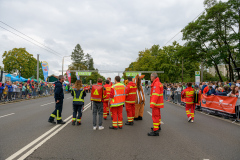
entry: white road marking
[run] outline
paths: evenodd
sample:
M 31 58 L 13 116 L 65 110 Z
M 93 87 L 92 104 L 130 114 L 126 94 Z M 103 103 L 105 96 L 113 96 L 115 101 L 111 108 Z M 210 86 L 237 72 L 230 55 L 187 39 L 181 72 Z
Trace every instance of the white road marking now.
M 151 115 L 152 117 L 152 113 L 150 111 L 146 111 Z M 162 122 L 161 120 L 161 124 L 164 124 L 163 120 Z
M 69 99 L 73 97 L 71 97 L 66 98 Z
M 208 159 L 202 159 L 205 160 L 210 160 Z
M 56 102 L 49 102 L 51 103 L 47 103 L 40 106 L 43 106 L 55 103 Z
M 24 152 L 39 141 L 45 137 L 46 138 L 39 143 L 26 153 L 22 156 L 18 159 L 20 160 L 23 160 L 24 159 L 32 153 L 43 144 L 48 140 L 55 135 L 61 130 L 68 124 L 71 122 L 72 115 L 70 116 L 64 120 L 67 123 L 65 124 L 61 126 L 62 125 L 57 125 L 53 127 L 53 128 L 46 132 L 42 135 L 24 147 L 6 159 L 7 160 L 11 160 L 15 158 Z M 84 108 L 83 112 L 85 111 L 91 106 L 89 102 Z M 46 136 L 49 134 L 50 134 L 47 138 Z M 51 131 L 54 131 L 52 134 L 49 133 L 53 132 Z M 58 130 L 55 131 L 54 130 L 56 129 Z
M 0 118 L 1 118 L 9 116 L 14 114 L 16 113 L 11 113 L 6 115 L 0 116 Z

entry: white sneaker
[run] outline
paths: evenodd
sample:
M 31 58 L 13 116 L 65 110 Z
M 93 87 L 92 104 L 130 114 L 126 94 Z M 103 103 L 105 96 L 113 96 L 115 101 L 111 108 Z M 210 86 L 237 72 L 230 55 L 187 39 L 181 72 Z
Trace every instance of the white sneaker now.
M 191 115 L 188 119 L 188 121 L 189 123 L 192 119 Z
M 195 121 L 192 120 L 189 122 L 193 123 Z
M 98 128 L 95 126 L 93 126 L 93 130 L 96 130 Z
M 100 127 L 97 129 L 102 130 L 105 128 L 103 126 L 98 126 Z

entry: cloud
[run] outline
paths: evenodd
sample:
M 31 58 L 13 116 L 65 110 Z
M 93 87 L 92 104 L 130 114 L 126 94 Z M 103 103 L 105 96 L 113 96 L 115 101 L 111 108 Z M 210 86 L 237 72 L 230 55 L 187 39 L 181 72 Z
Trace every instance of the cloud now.
M 139 51 L 149 48 L 154 44 L 158 44 L 162 46 L 200 13 L 204 10 L 203 1 L 183 0 L 151 0 L 147 1 L 141 0 L 123 0 L 119 1 L 113 0 L 105 0 L 97 1 L 92 0 L 72 1 L 54 0 L 50 1 L 44 0 L 40 1 L 24 0 L 19 1 L 15 0 L 0 0 L 0 10 L 1 20 L 35 39 L 46 46 L 57 52 L 58 56 L 49 52 L 22 39 L 0 28 L 0 57 L 4 51 L 10 50 L 16 47 L 25 47 L 27 51 L 35 56 L 40 53 L 40 60 L 49 62 L 50 69 L 49 74 L 61 74 L 62 56 L 69 56 L 78 42 L 85 52 L 91 54 L 94 59 L 95 67 L 101 70 L 112 70 L 123 71 L 131 62 L 136 60 Z M 65 62 L 64 69 L 70 64 L 70 58 L 65 58 Z M 15 32 L 15 31 L 1 23 L 0 26 Z M 178 35 L 175 40 L 181 39 L 181 35 Z M 108 76 L 112 74 L 103 74 Z

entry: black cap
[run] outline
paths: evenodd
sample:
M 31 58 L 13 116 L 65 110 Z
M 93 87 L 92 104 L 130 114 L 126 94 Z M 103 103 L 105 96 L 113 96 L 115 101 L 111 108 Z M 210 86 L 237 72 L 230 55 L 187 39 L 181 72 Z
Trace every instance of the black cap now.
M 198 88 L 198 85 L 195 85 L 195 88 Z

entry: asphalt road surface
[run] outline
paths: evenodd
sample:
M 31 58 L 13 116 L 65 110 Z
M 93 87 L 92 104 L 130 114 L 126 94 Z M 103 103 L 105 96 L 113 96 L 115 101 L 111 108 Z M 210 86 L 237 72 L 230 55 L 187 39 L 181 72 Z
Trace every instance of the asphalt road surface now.
M 90 93 L 85 100 L 85 109 L 83 114 L 81 126 L 71 126 L 72 104 L 72 97 L 67 93 L 64 100 L 62 118 L 68 122 L 64 125 L 54 125 L 47 122 L 50 115 L 54 108 L 54 101 L 53 97 L 49 97 L 14 103 L 4 105 L 0 105 L 0 159 L 16 159 L 39 160 L 45 159 L 50 160 L 116 160 L 120 159 L 137 160 L 153 160 L 157 159 L 176 160 L 208 160 L 240 160 L 240 126 L 236 122 L 235 124 L 230 121 L 196 112 L 194 123 L 188 123 L 186 114 L 184 108 L 171 103 L 165 102 L 165 108 L 161 109 L 163 122 L 161 131 L 158 137 L 149 137 L 147 134 L 152 126 L 151 111 L 147 103 L 144 110 L 144 116 L 142 121 L 135 121 L 134 126 L 128 126 L 124 125 L 122 130 L 111 130 L 107 128 L 111 125 L 110 115 L 107 120 L 103 122 L 104 130 L 98 130 L 94 131 L 92 128 L 92 112 L 90 108 Z M 125 107 L 123 112 L 124 124 L 127 119 Z M 149 95 L 146 100 L 149 102 Z

